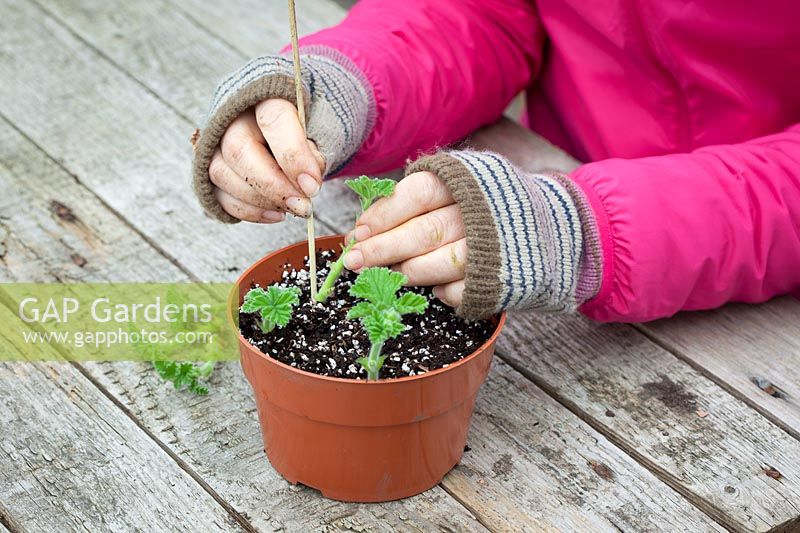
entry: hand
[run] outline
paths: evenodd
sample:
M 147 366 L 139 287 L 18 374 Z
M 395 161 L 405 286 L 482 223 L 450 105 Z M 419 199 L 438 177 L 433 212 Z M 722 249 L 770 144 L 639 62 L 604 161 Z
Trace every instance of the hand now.
M 268 99 L 245 111 L 228 126 L 212 158 L 209 168 L 209 177 L 215 188 L 215 196 L 224 210 L 236 218 L 252 222 L 271 223 L 283 221 L 286 210 L 298 216 L 307 217 L 310 210 L 310 198 L 317 194 L 321 185 L 325 162 L 314 143 L 307 139 L 299 120 L 297 109 L 291 102 L 281 99 Z
M 355 272 L 369 266 L 389 266 L 407 276 L 409 285 L 422 286 L 433 284 L 435 296 L 450 306 L 458 307 L 462 301 L 467 253 L 466 237 L 460 209 L 447 188 L 435 175 L 429 172 L 417 172 L 408 176 L 399 182 L 393 194 L 378 201 L 359 217 L 355 229 L 347 238 L 355 237 L 357 243 L 345 258 L 344 265 Z

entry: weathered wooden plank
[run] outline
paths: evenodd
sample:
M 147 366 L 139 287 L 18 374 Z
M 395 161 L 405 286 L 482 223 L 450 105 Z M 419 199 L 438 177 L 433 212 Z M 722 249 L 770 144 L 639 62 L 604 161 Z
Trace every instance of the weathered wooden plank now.
M 95 379 L 103 382 L 106 373 L 121 374 L 132 383 L 128 390 L 106 382 L 119 401 L 141 417 L 137 420 L 165 442 L 225 498 L 251 519 L 254 526 L 265 531 L 281 526 L 291 530 L 317 530 L 321 528 L 352 527 L 378 531 L 448 529 L 460 532 L 482 528 L 458 503 L 438 488 L 414 499 L 378 507 L 349 505 L 322 500 L 313 490 L 292 487 L 278 476 L 265 459 L 252 395 L 237 363 L 220 366 L 211 397 L 201 399 L 176 393 L 159 381 L 147 364 L 120 363 L 84 365 Z M 0 267 L 0 280 L 64 280 L 101 281 L 186 280 L 188 276 L 161 255 L 111 212 L 90 192 L 6 124 L 0 120 L 0 183 L 7 194 L 0 199 L 0 212 L 6 228 L 5 249 Z M 63 209 L 51 209 L 54 192 Z M 72 255 L 80 254 L 82 267 L 73 262 Z M 39 400 L 32 394 L 32 404 Z M 148 463 L 143 456 L 143 469 Z
M 112 209 L 125 215 L 132 225 L 153 242 L 158 242 L 167 255 L 192 264 L 193 275 L 206 280 L 229 280 L 247 264 L 279 245 L 299 240 L 305 233 L 303 221 L 293 220 L 279 226 L 244 224 L 228 226 L 205 219 L 188 185 L 190 149 L 187 139 L 194 126 L 178 116 L 147 90 L 110 65 L 51 18 L 29 4 L 4 0 L 1 4 L 4 14 L 0 23 L 4 52 L 0 57 L 0 111 L 101 198 Z M 205 235 L 207 243 L 222 252 L 223 261 L 198 252 L 197 235 Z
M 181 417 L 175 417 L 175 412 L 181 412 L 181 408 L 177 408 L 174 404 L 163 412 L 159 410 L 159 414 L 164 415 L 160 418 L 147 419 L 159 406 L 169 404 L 162 401 L 154 401 L 152 404 L 141 401 L 142 395 L 146 396 L 162 394 L 170 394 L 164 389 L 158 387 L 157 383 L 153 383 L 143 391 L 138 391 L 131 400 L 132 405 L 129 407 L 134 414 L 144 420 L 145 424 L 157 431 L 160 423 L 171 430 L 183 424 L 189 423 L 196 425 L 199 420 L 203 420 L 200 414 L 196 417 L 192 418 L 186 416 L 185 411 Z M 127 392 L 136 391 L 136 385 L 140 383 L 142 379 L 155 379 L 153 376 L 148 374 L 143 376 L 136 373 L 125 370 L 120 371 L 120 374 L 110 378 L 97 376 L 97 368 L 92 368 L 93 375 L 100 380 L 104 380 L 108 378 L 108 381 L 103 381 L 109 388 L 114 393 L 122 396 L 123 392 Z M 193 436 L 206 439 L 208 433 L 200 431 L 194 431 L 195 427 L 187 427 L 179 432 L 181 439 L 189 439 Z M 205 475 L 213 475 L 212 470 L 218 468 L 216 464 L 212 463 L 213 467 L 209 465 L 205 466 L 210 470 L 206 472 L 200 468 L 197 469 Z M 103 369 L 113 373 L 118 372 L 121 367 L 117 366 L 103 365 Z M 253 428 L 246 431 L 246 435 L 251 439 L 255 438 L 257 443 L 257 432 Z M 215 442 L 210 442 L 214 447 L 214 452 L 219 456 L 219 443 Z M 244 388 L 243 395 L 249 398 L 249 394 L 244 383 L 243 384 L 240 379 L 239 384 Z M 217 409 L 209 409 L 205 407 L 200 412 L 212 412 L 216 414 Z M 235 420 L 235 414 L 229 414 L 224 417 L 228 423 L 233 416 Z M 186 454 L 192 449 L 192 453 L 196 453 L 197 447 L 186 448 Z M 650 492 L 658 494 L 665 488 L 661 487 Z M 227 405 L 230 410 L 229 402 L 226 399 L 222 406 L 223 408 Z M 129 380 L 133 378 L 137 381 L 134 383 L 126 383 L 125 380 Z M 171 444 L 174 446 L 179 446 L 178 442 L 184 442 L 180 439 Z M 229 423 L 224 431 L 229 432 L 230 428 L 233 424 Z M 228 394 L 219 397 L 229 398 L 233 396 L 232 394 Z M 236 476 L 235 481 L 241 482 L 240 476 Z M 234 413 L 243 411 L 234 407 Z M 216 257 L 223 257 L 220 255 L 215 255 L 220 252 L 213 252 Z M 252 405 L 247 412 L 252 413 Z M 197 404 L 196 400 L 192 400 L 193 405 Z M 253 461 L 263 464 L 263 460 L 257 461 Z M 691 509 L 688 509 L 688 512 L 691 517 Z M 227 493 L 224 490 L 220 493 Z M 119 388 L 115 389 L 116 384 Z M 182 397 L 183 400 L 188 397 Z M 251 469 L 246 472 L 250 473 Z
M 800 516 L 800 478 L 775 480 L 764 474 L 772 467 L 792 473 L 800 471 L 800 449 L 797 442 L 739 401 L 628 326 L 600 326 L 578 317 L 541 317 L 523 314 L 513 316 L 500 349 L 504 357 L 587 421 L 721 522 L 749 529 L 764 529 L 777 526 Z M 728 330 L 738 329 L 740 337 L 729 342 L 729 349 L 737 342 L 739 353 L 751 353 L 755 347 L 770 349 L 777 337 L 787 347 L 797 345 L 797 325 L 789 325 L 792 315 L 782 308 L 783 321 L 749 308 L 747 321 L 740 311 L 735 327 L 728 318 Z M 727 313 L 723 309 L 721 318 L 710 320 L 702 327 L 694 322 L 690 331 L 676 329 L 671 341 L 679 338 L 692 361 L 704 360 L 697 347 L 718 345 L 727 333 L 720 325 Z M 542 163 L 543 158 L 529 158 L 541 148 L 521 135 L 510 143 L 507 135 L 483 137 L 482 147 L 499 151 L 530 171 L 551 165 Z M 797 376 L 797 370 L 789 367 L 796 356 L 771 358 L 773 372 Z M 553 166 L 567 171 L 575 162 L 555 160 Z M 604 400 L 615 406 L 606 416 Z M 771 322 L 774 327 L 764 330 L 761 323 Z M 671 321 L 666 320 L 661 327 L 668 328 Z M 796 355 L 796 347 L 788 351 Z
M 574 415 L 564 413 L 563 407 L 503 362 L 496 359 L 491 376 L 480 392 L 468 444 L 472 449 L 466 452 L 461 464 L 444 479 L 443 486 L 482 518 L 482 522 L 494 531 L 537 531 L 550 529 L 564 531 L 703 531 L 723 530 L 676 493 L 666 488 L 649 472 Z
M 97 197 L 81 185 L 8 123 L 0 118 L 0 187 L 4 192 L 0 197 L 0 282 L 55 279 L 66 282 L 92 280 L 121 281 L 164 281 L 186 279 L 185 275 L 104 206 Z
M 581 317 L 545 317 L 528 314 L 514 314 L 499 345 L 503 357 L 574 412 L 717 520 L 733 528 L 763 531 L 800 516 L 800 444 L 775 425 L 630 327 L 622 325 L 596 325 Z M 771 468 L 781 473 L 780 480 L 770 477 Z
M 611 530 L 614 523 L 637 529 L 647 523 L 652 530 L 668 524 L 689 531 L 713 529 L 714 523 L 620 451 L 517 374 L 501 364 L 500 371 L 492 374 L 479 401 L 469 440 L 472 451 L 466 453 L 460 465 L 442 484 L 493 530 L 522 530 L 537 523 L 555 525 L 581 524 L 577 517 L 589 515 L 596 530 Z M 376 527 L 364 514 L 364 506 L 336 504 L 320 499 L 314 490 L 287 486 L 269 466 L 263 473 L 272 477 L 256 495 L 242 487 L 255 468 L 260 474 L 266 463 L 261 454 L 261 443 L 250 390 L 237 367 L 227 365 L 214 377 L 212 394 L 202 400 L 185 395 L 178 396 L 161 386 L 153 373 L 120 371 L 120 365 L 99 365 L 91 369 L 103 385 L 123 399 L 127 408 L 182 456 L 211 455 L 219 458 L 217 463 L 197 465 L 198 473 L 208 479 L 215 476 L 215 485 L 222 494 L 236 494 L 231 503 L 238 509 L 271 509 L 271 517 L 247 512 L 251 519 L 271 519 L 290 530 L 309 524 L 303 512 L 328 517 L 346 516 L 347 521 L 330 523 L 331 518 L 323 518 L 326 525 Z M 406 510 L 405 518 L 419 525 L 430 519 L 429 526 L 463 530 L 464 523 L 442 521 L 449 515 L 438 491 L 404 501 L 412 510 Z M 615 471 L 613 483 L 592 483 L 593 460 Z M 234 419 L 247 412 L 253 422 L 247 426 L 232 424 L 221 426 L 218 421 Z M 339 506 L 339 514 L 327 511 L 332 506 Z M 396 522 L 386 526 L 399 527 L 410 523 Z M 213 418 L 201 414 L 206 411 L 216 413 Z M 393 503 L 380 505 L 386 512 Z M 226 466 L 218 473 L 220 461 Z M 228 384 L 222 392 L 219 383 Z
M 271 467 L 265 456 L 252 393 L 237 364 L 220 365 L 213 377 L 211 394 L 202 398 L 176 393 L 161 382 L 145 365 L 132 363 L 127 365 L 87 365 L 97 380 L 121 401 L 132 414 L 172 448 L 237 509 L 245 513 L 259 530 L 282 529 L 290 531 L 346 530 L 387 531 L 470 531 L 483 529 L 477 521 L 439 487 L 407 500 L 377 505 L 340 503 L 321 498 L 317 491 L 301 486 L 291 486 Z
M 218 80 L 242 65 L 248 58 L 266 50 L 274 53 L 286 42 L 286 21 L 281 17 L 264 17 L 269 23 L 266 29 L 251 16 L 242 32 L 258 34 L 258 45 L 252 43 L 243 51 L 237 50 L 200 30 L 191 18 L 164 0 L 121 5 L 103 0 L 71 1 L 35 0 L 49 13 L 137 79 L 180 115 L 197 124 L 205 114 L 208 102 Z M 351 224 L 356 204 L 340 182 L 334 181 L 327 184 L 315 202 L 315 209 L 321 232 L 328 233 L 331 225 Z M 315 30 L 341 19 L 341 10 L 324 2 L 309 3 L 308 19 Z M 222 26 L 240 24 L 240 4 L 227 6 Z M 270 0 L 267 4 L 258 6 L 259 12 L 277 13 L 286 8 L 283 0 Z M 291 233 L 293 241 L 303 238 L 302 224 L 294 221 Z M 216 10 L 224 6 L 211 2 L 199 2 L 194 7 L 199 9 Z M 188 179 L 188 165 L 179 175 Z M 342 197 L 347 203 L 348 209 L 341 209 Z M 188 138 L 192 128 L 187 126 L 184 130 Z M 278 24 L 284 31 L 277 31 Z
M 185 1 L 173 1 L 173 4 L 195 20 L 197 24 L 238 50 L 252 56 L 275 52 L 289 41 L 288 29 L 286 20 L 287 6 L 284 0 L 243 0 L 230 5 L 202 0 L 187 0 Z M 341 6 L 329 1 L 315 1 L 311 2 L 297 2 L 298 28 L 301 35 L 313 32 L 337 23 L 344 18 L 346 12 Z
M 56 531 L 119 531 L 135 529 L 155 531 L 233 531 L 241 530 L 227 512 L 138 427 L 73 366 L 66 363 L 1 363 L 0 371 L 0 428 L 0 499 L 5 522 L 21 530 Z M 0 336 L 0 352 L 6 353 L 18 340 Z M 10 321 L 12 312 L 0 304 L 0 320 Z
M 800 302 L 788 297 L 760 305 L 736 304 L 711 312 L 683 313 L 670 319 L 644 324 L 639 327 L 647 334 L 732 393 L 752 406 L 796 438 L 800 440 Z

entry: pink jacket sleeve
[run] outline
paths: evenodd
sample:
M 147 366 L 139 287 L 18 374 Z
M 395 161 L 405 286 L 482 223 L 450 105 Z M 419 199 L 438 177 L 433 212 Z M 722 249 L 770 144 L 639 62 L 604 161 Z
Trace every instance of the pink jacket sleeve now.
M 407 158 L 463 138 L 477 128 L 496 120 L 513 97 L 532 81 L 540 67 L 544 33 L 532 2 L 523 0 L 363 0 L 356 4 L 343 23 L 302 39 L 301 46 L 321 45 L 337 49 L 353 60 L 366 76 L 375 93 L 376 121 L 371 133 L 344 173 L 377 173 L 402 166 Z
M 581 311 L 591 318 L 603 321 L 643 321 L 669 316 L 681 310 L 710 309 L 731 301 L 756 302 L 800 290 L 800 127 L 799 123 L 782 132 L 741 144 L 705 147 L 688 154 L 677 154 L 629 160 L 613 159 L 583 165 L 571 175 L 587 195 L 597 217 L 604 257 L 604 272 L 601 290 L 595 298 L 582 306 Z

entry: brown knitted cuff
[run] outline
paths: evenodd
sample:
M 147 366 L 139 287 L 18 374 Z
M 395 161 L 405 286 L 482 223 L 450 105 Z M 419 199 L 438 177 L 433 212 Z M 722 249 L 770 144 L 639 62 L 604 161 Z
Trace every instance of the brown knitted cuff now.
M 456 313 L 467 319 L 475 319 L 482 318 L 500 310 L 501 298 L 503 287 L 497 275 L 501 267 L 500 260 L 501 252 L 497 238 L 497 232 L 491 214 L 491 210 L 479 185 L 465 164 L 444 152 L 430 156 L 422 157 L 406 168 L 405 175 L 421 171 L 428 171 L 434 174 L 447 186 L 460 208 L 466 232 L 467 246 L 467 255 L 464 298 Z
M 282 74 L 273 74 L 256 79 L 237 91 L 214 110 L 207 120 L 206 125 L 194 142 L 193 187 L 207 215 L 226 223 L 235 223 L 240 221 L 222 209 L 214 195 L 214 187 L 208 176 L 208 170 L 212 156 L 229 124 L 248 108 L 266 99 L 273 98 L 284 99 L 296 103 L 295 83 L 292 77 Z M 310 102 L 310 98 L 306 95 L 305 102 Z

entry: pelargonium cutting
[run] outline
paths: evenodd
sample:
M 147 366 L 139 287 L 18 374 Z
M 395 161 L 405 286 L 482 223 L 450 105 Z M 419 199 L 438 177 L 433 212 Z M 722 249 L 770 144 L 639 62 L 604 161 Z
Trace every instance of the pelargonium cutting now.
M 385 341 L 396 337 L 404 331 L 406 326 L 402 323 L 402 316 L 410 313 L 423 314 L 428 305 L 427 297 L 407 291 L 398 297 L 397 292 L 409 281 L 404 275 L 384 267 L 372 267 L 363 270 L 349 289 L 350 296 L 363 300 L 349 310 L 347 319 L 360 321 L 369 338 L 371 345 L 368 354 L 356 360 L 366 371 L 368 380 L 377 380 L 386 357 L 381 354 Z M 300 301 L 298 288 L 274 285 L 264 289 L 256 286 L 246 294 L 240 311 L 244 313 L 258 313 L 261 319 L 261 328 L 264 333 L 286 326 L 291 319 L 293 308 Z M 359 196 L 362 213 L 368 209 L 377 198 L 389 196 L 394 192 L 395 181 L 385 179 L 370 179 L 366 175 L 354 180 L 349 180 L 345 183 Z M 343 247 L 340 257 L 330 265 L 330 270 L 315 299 L 322 304 L 330 296 L 343 270 L 343 258 L 356 242 L 352 240 Z
M 428 300 L 423 296 L 409 291 L 397 297 L 397 292 L 408 280 L 404 275 L 384 267 L 371 267 L 362 271 L 349 291 L 351 295 L 364 300 L 351 308 L 347 315 L 348 319 L 360 319 L 370 341 L 371 345 L 368 356 L 356 360 L 365 369 L 369 380 L 376 380 L 386 357 L 382 355 L 383 344 L 389 339 L 396 337 L 406 328 L 402 321 L 402 314 L 422 314 L 428 308 Z
M 393 180 L 387 179 L 373 179 L 363 175 L 357 179 L 346 180 L 345 184 L 359 196 L 362 215 L 369 208 L 376 199 L 389 196 L 393 193 L 396 184 Z M 330 271 L 317 294 L 316 299 L 319 302 L 325 302 L 330 295 L 337 281 L 340 277 L 344 267 L 344 257 L 356 243 L 354 237 L 343 247 L 342 252 L 339 257 L 331 266 Z

